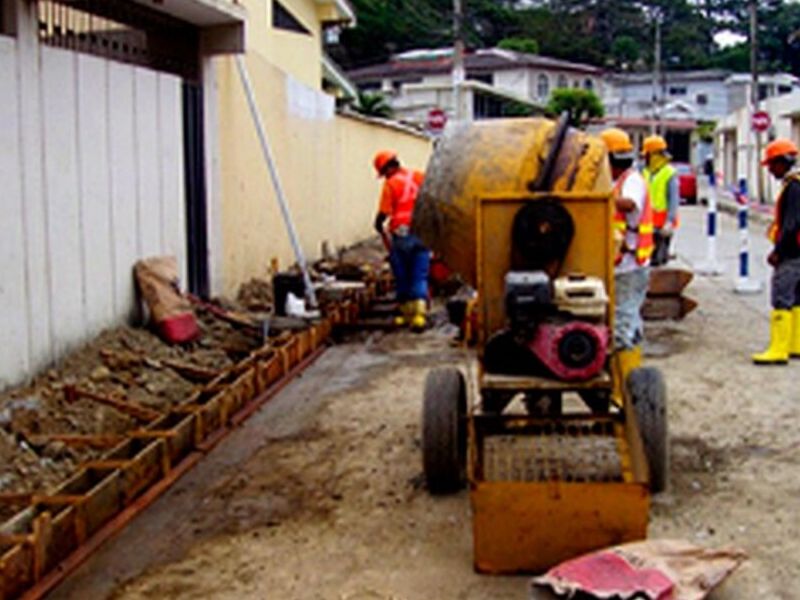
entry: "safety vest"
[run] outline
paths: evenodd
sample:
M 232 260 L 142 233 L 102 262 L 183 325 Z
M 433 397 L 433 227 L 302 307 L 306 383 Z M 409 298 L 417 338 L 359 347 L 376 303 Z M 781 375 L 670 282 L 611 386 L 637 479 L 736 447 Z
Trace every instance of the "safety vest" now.
M 648 192 L 645 191 L 644 207 L 641 211 L 639 222 L 637 226 L 632 228 L 628 226 L 625 213 L 617 210 L 614 216 L 613 224 L 616 231 L 620 232 L 623 237 L 623 242 L 615 259 L 615 266 L 621 262 L 625 253 L 630 253 L 634 254 L 636 261 L 639 265 L 646 265 L 651 257 L 654 248 L 653 227 L 653 211 Z M 629 169 L 619 177 L 613 188 L 613 197 L 616 201 L 620 196 L 625 182 L 634 171 Z M 638 237 L 637 248 L 631 248 L 626 245 L 625 238 L 626 231 L 636 233 Z
M 390 187 L 392 202 L 392 210 L 390 218 L 389 228 L 392 233 L 402 226 L 408 226 L 411 224 L 415 202 L 417 197 L 420 186 L 415 177 L 415 171 L 410 169 L 400 168 L 397 172 L 386 180 L 386 185 Z
M 666 224 L 669 206 L 669 201 L 668 192 L 670 179 L 676 174 L 676 170 L 670 164 L 666 164 L 653 174 L 647 167 L 643 171 L 643 175 L 646 181 L 652 205 L 653 217 L 653 224 L 655 228 L 660 229 Z
M 786 188 L 791 181 L 795 181 L 800 182 L 800 172 L 791 172 L 783 178 L 782 186 L 777 199 L 774 211 L 774 218 L 768 229 L 768 237 L 773 244 L 777 244 L 779 240 L 779 234 L 781 230 L 781 219 L 782 215 L 781 211 L 782 205 L 782 201 Z M 798 245 L 800 245 L 800 231 L 798 233 Z

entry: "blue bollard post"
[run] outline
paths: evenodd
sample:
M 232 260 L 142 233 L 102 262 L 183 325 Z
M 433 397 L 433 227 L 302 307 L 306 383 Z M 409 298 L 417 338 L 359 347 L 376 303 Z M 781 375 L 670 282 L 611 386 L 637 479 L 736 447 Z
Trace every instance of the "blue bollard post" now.
M 741 294 L 756 293 L 761 291 L 761 283 L 750 278 L 749 269 L 749 233 L 748 228 L 749 200 L 747 192 L 747 181 L 743 178 L 739 180 L 739 186 L 736 195 L 738 207 L 738 225 L 740 242 L 739 259 L 739 270 L 738 277 L 735 283 L 734 291 Z
M 712 276 L 722 274 L 722 268 L 717 258 L 717 247 L 716 243 L 717 225 L 717 187 L 716 176 L 713 172 L 708 176 L 710 189 L 707 211 L 707 255 L 705 261 L 698 266 L 697 271 L 701 275 L 707 275 Z

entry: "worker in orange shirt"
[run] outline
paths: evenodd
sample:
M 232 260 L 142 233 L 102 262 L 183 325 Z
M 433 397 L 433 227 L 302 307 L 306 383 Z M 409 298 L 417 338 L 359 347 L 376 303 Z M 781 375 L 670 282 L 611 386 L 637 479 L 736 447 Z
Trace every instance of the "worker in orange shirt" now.
M 379 206 L 374 225 L 376 229 L 385 239 L 387 227 L 390 238 L 390 262 L 394 276 L 397 299 L 400 309 L 400 314 L 395 321 L 398 325 L 410 325 L 413 330 L 420 331 L 426 326 L 426 312 L 428 293 L 428 275 L 430 263 L 430 252 L 410 230 L 415 203 L 424 178 L 423 172 L 402 167 L 396 152 L 388 150 L 377 152 L 372 163 L 379 176 L 385 179 Z

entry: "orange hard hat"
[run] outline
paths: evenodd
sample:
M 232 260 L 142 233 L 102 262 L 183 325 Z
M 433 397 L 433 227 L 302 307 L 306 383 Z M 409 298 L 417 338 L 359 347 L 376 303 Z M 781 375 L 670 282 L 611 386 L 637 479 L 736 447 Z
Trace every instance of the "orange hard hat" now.
M 374 167 L 378 174 L 381 175 L 383 171 L 387 164 L 393 160 L 397 160 L 397 153 L 393 151 L 389 150 L 381 150 L 375 154 L 373 161 Z
M 798 149 L 794 142 L 785 138 L 778 138 L 768 144 L 765 148 L 764 153 L 764 157 L 761 163 L 764 166 L 768 165 L 773 159 L 788 156 L 794 157 L 798 155 Z
M 633 147 L 630 138 L 626 132 L 617 128 L 608 128 L 601 132 L 600 136 L 606 145 L 609 153 L 621 156 L 633 153 Z
M 659 152 L 663 152 L 667 150 L 667 144 L 665 139 L 659 135 L 652 135 L 644 138 L 642 145 L 642 154 L 650 154 Z

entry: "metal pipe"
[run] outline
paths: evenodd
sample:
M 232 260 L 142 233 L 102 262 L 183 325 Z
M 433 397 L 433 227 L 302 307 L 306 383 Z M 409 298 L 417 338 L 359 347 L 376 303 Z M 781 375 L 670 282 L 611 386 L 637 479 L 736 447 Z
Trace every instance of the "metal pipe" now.
M 235 59 L 250 111 L 270 175 L 271 180 L 292 246 L 296 260 L 302 272 L 305 286 L 306 297 L 311 309 L 317 308 L 318 304 L 315 292 L 310 278 L 306 261 L 291 216 L 282 187 L 277 169 L 256 102 L 254 93 L 245 63 L 242 55 L 237 55 Z
M 453 62 L 452 79 L 454 102 L 454 116 L 456 121 L 460 121 L 469 118 L 465 105 L 464 98 L 464 82 L 466 78 L 465 74 L 464 53 L 465 52 L 463 34 L 463 9 L 462 0 L 454 0 L 453 5 L 454 50 L 453 55 Z

